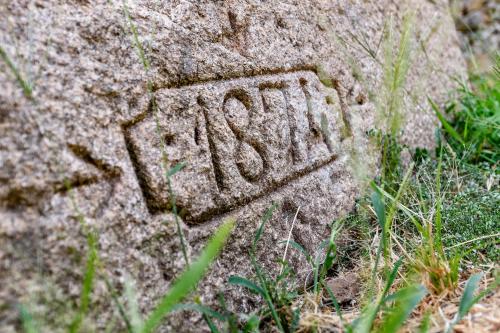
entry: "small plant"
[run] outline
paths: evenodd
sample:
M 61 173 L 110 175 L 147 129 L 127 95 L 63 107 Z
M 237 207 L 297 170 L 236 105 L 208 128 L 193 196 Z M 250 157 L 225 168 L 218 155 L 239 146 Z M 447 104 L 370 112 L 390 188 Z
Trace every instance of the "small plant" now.
M 499 286 L 499 281 L 498 276 L 490 287 L 486 289 L 474 296 L 478 288 L 480 280 L 483 276 L 483 273 L 478 273 L 473 275 L 468 279 L 461 298 L 458 311 L 450 322 L 447 323 L 446 333 L 452 332 L 453 327 L 460 322 L 474 305 L 478 302 L 486 295 Z
M 333 266 L 337 259 L 337 252 L 336 239 L 338 236 L 342 227 L 343 220 L 338 220 L 331 224 L 331 228 L 330 237 L 321 243 L 313 255 L 310 254 L 304 247 L 290 239 L 283 241 L 304 255 L 307 261 L 311 266 L 311 270 L 313 274 L 312 290 L 317 300 L 320 300 L 322 288 L 326 286 L 325 279 L 329 271 Z
M 406 14 L 403 20 L 403 24 L 398 44 L 396 48 L 396 39 L 394 35 L 394 27 L 393 18 L 391 17 L 385 31 L 383 42 L 384 56 L 382 67 L 384 74 L 377 105 L 378 121 L 378 126 L 379 130 L 376 135 L 381 149 L 380 174 L 380 185 L 390 193 L 394 195 L 398 187 L 397 181 L 401 178 L 400 168 L 401 162 L 401 153 L 404 147 L 400 143 L 401 130 L 404 119 L 404 97 L 406 93 L 405 85 L 407 77 L 411 64 L 411 59 L 413 35 L 412 23 L 413 19 L 412 15 Z
M 281 262 L 282 268 L 276 277 L 272 277 L 258 262 L 256 256 L 257 245 L 264 231 L 264 226 L 271 218 L 278 204 L 273 204 L 265 213 L 254 237 L 252 245 L 249 251 L 250 260 L 255 273 L 255 281 L 239 276 L 230 276 L 228 281 L 230 284 L 240 286 L 245 288 L 252 293 L 261 296 L 265 303 L 265 307 L 260 309 L 256 314 L 244 315 L 246 314 L 236 314 L 228 310 L 223 296 L 219 293 L 219 302 L 222 309 L 222 313 L 211 309 L 200 304 L 181 304 L 176 308 L 180 310 L 193 310 L 203 314 L 211 332 L 215 333 L 219 332 L 218 328 L 212 323 L 211 319 L 215 319 L 224 323 L 227 332 L 258 332 L 260 324 L 272 319 L 269 325 L 274 326 L 281 332 L 294 332 L 297 327 L 299 320 L 299 309 L 291 310 L 292 301 L 297 297 L 297 293 L 290 287 L 289 280 L 294 274 L 286 262 Z
M 38 333 L 37 326 L 33 317 L 25 307 L 24 305 L 20 305 L 19 308 L 19 312 L 22 325 L 23 329 L 25 333 Z
M 433 101 L 429 100 L 431 105 L 439 119 L 447 135 L 447 141 L 459 158 L 464 158 L 464 160 L 470 163 L 476 163 L 485 162 L 491 165 L 497 165 L 500 160 L 500 78 L 497 73 L 487 77 L 476 78 L 473 91 L 467 84 L 462 83 L 458 91 L 459 95 L 458 99 L 447 107 L 443 113 Z M 497 63 L 495 67 L 495 71 L 500 71 L 500 57 L 497 56 Z M 443 114 L 448 113 L 453 118 L 450 122 Z
M 395 293 L 390 295 L 388 294 L 395 281 L 399 269 L 402 263 L 402 259 L 398 260 L 394 265 L 391 271 L 389 270 L 391 249 L 390 240 L 392 232 L 391 228 L 394 216 L 395 215 L 399 199 L 408 181 L 412 168 L 410 168 L 406 174 L 398 191 L 396 198 L 393 198 L 374 183 L 372 183 L 374 190 L 372 197 L 372 203 L 376 216 L 380 230 L 380 239 L 374 265 L 372 271 L 371 292 L 375 291 L 375 280 L 377 275 L 380 258 L 384 257 L 384 276 L 385 286 L 381 292 L 372 301 L 373 295 L 369 296 L 369 302 L 363 309 L 360 316 L 347 326 L 347 332 L 371 332 L 380 311 L 384 314 L 381 321 L 377 327 L 382 332 L 396 332 L 402 325 L 427 292 L 423 286 L 412 285 L 402 289 Z M 386 213 L 386 208 L 382 198 L 382 193 L 386 194 L 392 201 L 388 213 Z
M 419 237 L 418 245 L 415 247 L 412 243 L 411 247 L 416 248 L 416 251 L 404 250 L 407 258 L 413 267 L 422 277 L 425 285 L 435 294 L 440 294 L 446 290 L 455 290 L 458 279 L 458 270 L 461 257 L 457 255 L 449 259 L 445 253 L 442 238 L 442 207 L 441 180 L 441 159 L 439 159 L 435 179 L 435 185 L 430 210 L 424 199 L 420 197 L 414 197 L 416 201 L 410 205 L 421 208 L 425 207 L 423 212 L 415 211 L 407 206 L 410 202 L 405 205 L 399 201 L 403 196 L 403 190 L 407 184 L 412 170 L 412 166 L 408 170 L 396 197 L 392 196 L 381 188 L 375 185 L 374 186 L 386 199 L 392 202 L 390 218 L 393 219 L 397 209 L 404 214 L 403 216 L 410 224 L 416 232 Z M 392 232 L 389 227 L 385 227 L 385 232 L 388 236 L 380 238 L 390 239 Z M 417 183 L 413 182 L 411 190 L 413 192 L 420 187 Z M 379 214 L 380 208 L 375 208 L 379 220 Z M 380 206 L 375 200 L 375 207 Z
M 87 235 L 87 246 L 88 248 L 87 261 L 83 279 L 82 284 L 80 299 L 79 309 L 76 316 L 73 320 L 68 330 L 70 333 L 74 333 L 78 332 L 83 319 L 86 315 L 89 309 L 90 302 L 93 286 L 95 274 L 98 258 L 97 242 L 97 238 L 94 232 L 90 231 Z
M 384 61 L 382 65 L 384 72 L 381 99 L 379 102 L 378 109 L 382 129 L 393 136 L 398 136 L 401 129 L 403 118 L 403 99 L 405 92 L 405 85 L 408 72 L 411 65 L 412 37 L 413 37 L 412 26 L 413 17 L 409 14 L 405 14 L 403 21 L 403 25 L 399 41 L 399 45 L 396 47 L 396 39 L 394 35 L 394 25 L 392 16 L 388 25 L 388 29 L 386 29 L 383 43 L 384 55 Z
M 131 321 L 131 333 L 149 333 L 154 332 L 165 316 L 171 312 L 183 308 L 188 308 L 180 302 L 192 291 L 204 276 L 208 267 L 217 256 L 224 245 L 235 225 L 235 221 L 231 219 L 220 226 L 214 234 L 201 253 L 196 261 L 191 264 L 174 282 L 167 294 L 163 296 L 155 308 L 143 319 L 137 307 L 137 299 L 130 282 L 126 283 L 126 291 Z M 207 313 L 207 309 L 199 305 L 195 304 L 189 308 L 198 310 L 203 313 Z M 210 315 L 214 316 L 215 312 L 209 312 Z
M 392 294 L 388 294 L 395 280 L 398 270 L 401 265 L 401 259 L 395 265 L 385 281 L 385 286 L 383 290 L 372 303 L 370 303 L 361 311 L 361 315 L 346 327 L 348 332 L 363 333 L 371 332 L 376 323 L 377 315 L 382 311 L 382 318 L 375 331 L 386 332 L 396 332 L 410 315 L 413 310 L 423 298 L 427 292 L 423 286 L 410 286 L 402 289 Z
M 229 220 L 219 227 L 212 238 L 208 243 L 196 261 L 191 264 L 189 268 L 180 276 L 176 280 L 170 290 L 161 300 L 154 310 L 149 314 L 138 332 L 143 333 L 148 333 L 153 332 L 167 314 L 173 310 L 175 306 L 193 290 L 205 274 L 206 270 L 211 263 L 217 256 L 221 250 L 235 225 L 235 220 Z
M 293 299 L 298 295 L 288 289 L 286 279 L 292 274 L 291 270 L 286 264 L 284 269 L 274 278 L 268 274 L 258 262 L 256 256 L 257 244 L 261 237 L 266 223 L 271 217 L 277 205 L 273 203 L 273 206 L 267 210 L 257 231 L 249 253 L 250 260 L 255 272 L 256 277 L 256 281 L 252 281 L 243 277 L 237 276 L 231 276 L 228 283 L 236 285 L 243 286 L 251 292 L 257 294 L 262 297 L 267 306 L 267 311 L 264 312 L 264 316 L 270 315 L 279 331 L 288 333 L 295 331 L 298 323 L 299 315 L 298 311 L 292 311 L 291 306 Z
M 231 276 L 228 281 L 230 284 L 242 286 L 252 293 L 261 296 L 266 305 L 254 314 L 247 315 L 233 313 L 227 309 L 222 296 L 220 298 L 221 313 L 197 304 L 182 304 L 177 309 L 187 309 L 197 311 L 209 317 L 225 323 L 227 332 L 256 332 L 261 324 L 266 324 L 277 329 L 281 332 L 294 332 L 298 327 L 300 319 L 300 307 L 293 309 L 292 304 L 300 295 L 292 288 L 294 284 L 289 281 L 295 277 L 286 259 L 280 263 L 281 269 L 275 277 L 259 264 L 256 258 L 257 245 L 264 231 L 265 224 L 271 217 L 276 207 L 276 203 L 265 212 L 248 254 L 255 272 L 255 281 L 239 276 Z M 321 303 L 324 287 L 328 292 L 341 316 L 340 307 L 333 294 L 325 282 L 326 275 L 332 267 L 336 259 L 336 246 L 335 241 L 341 227 L 341 221 L 337 221 L 332 226 L 330 238 L 321 243 L 314 256 L 310 255 L 301 245 L 289 239 L 282 242 L 291 247 L 303 254 L 310 265 L 313 275 L 311 290 L 317 302 Z M 219 332 L 215 325 L 209 325 L 211 332 Z
M 87 260 L 82 285 L 80 296 L 80 301 L 79 308 L 75 317 L 72 321 L 68 329 L 69 333 L 75 333 L 79 331 L 82 321 L 87 314 L 89 308 L 94 281 L 96 269 L 99 260 L 98 255 L 98 239 L 94 230 L 86 223 L 84 215 L 81 212 L 78 206 L 69 181 L 66 178 L 65 185 L 69 193 L 73 209 L 77 214 L 77 218 L 81 228 L 86 236 L 87 242 Z

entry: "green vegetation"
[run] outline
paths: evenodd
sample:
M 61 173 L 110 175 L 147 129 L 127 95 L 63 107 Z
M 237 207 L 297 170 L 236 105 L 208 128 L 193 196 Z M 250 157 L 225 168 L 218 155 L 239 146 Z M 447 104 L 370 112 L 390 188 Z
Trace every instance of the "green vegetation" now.
M 182 274 L 178 278 L 173 284 L 168 293 L 162 297 L 157 305 L 144 320 L 138 310 L 135 295 L 131 290 L 130 285 L 126 286 L 126 293 L 129 310 L 129 316 L 123 310 L 123 306 L 117 301 L 118 308 L 128 332 L 133 333 L 146 333 L 153 332 L 167 314 L 176 309 L 180 302 L 194 290 L 198 283 L 204 276 L 208 267 L 218 255 L 228 238 L 235 225 L 235 220 L 229 220 L 220 226 L 199 256 L 197 260 Z M 67 332 L 79 332 L 82 321 L 87 313 L 89 306 L 94 276 L 98 266 L 97 250 L 96 246 L 97 238 L 92 233 L 87 236 L 88 242 L 88 259 L 81 290 L 80 304 L 76 316 L 73 320 L 68 328 Z M 25 332 L 39 332 L 38 326 L 33 317 L 25 307 L 20 305 L 20 318 Z M 110 288 L 112 294 L 114 290 Z
M 465 136 L 460 129 L 462 118 L 446 123 L 444 134 L 438 131 L 438 145 L 434 155 L 420 148 L 414 154 L 414 161 L 406 168 L 401 162 L 401 152 L 407 148 L 400 145 L 397 134 L 379 132 L 380 148 L 387 150 L 385 167 L 381 176 L 372 183 L 373 192 L 370 199 L 366 198 L 360 200 L 355 214 L 332 224 L 332 236 L 320 245 L 316 254 L 312 255 L 298 244 L 288 240 L 286 244 L 305 255 L 310 265 L 314 283 L 305 290 L 305 294 L 312 294 L 319 308 L 333 307 L 336 314 L 341 320 L 343 330 L 349 332 L 397 332 L 412 315 L 414 309 L 429 307 L 418 326 L 424 333 L 430 329 L 431 304 L 438 299 L 450 300 L 450 296 L 460 292 L 461 271 L 465 269 L 464 260 L 476 258 L 478 253 L 484 253 L 481 263 L 494 262 L 498 259 L 498 175 L 495 165 L 484 165 L 490 161 L 480 158 L 481 154 L 498 153 L 498 147 L 488 148 L 471 160 L 467 151 L 478 142 L 478 135 Z M 366 283 L 365 304 L 351 321 L 346 321 L 342 315 L 342 309 L 334 294 L 324 280 L 336 272 L 332 271 L 333 262 L 338 260 L 335 239 L 342 227 L 360 230 L 358 236 L 370 230 L 365 240 L 360 239 L 357 253 L 362 257 L 373 253 L 365 246 L 378 238 L 378 246 L 372 258 L 370 279 Z M 241 285 L 263 298 L 265 305 L 257 311 L 261 330 L 268 331 L 272 327 L 282 332 L 291 332 L 300 327 L 300 317 L 305 310 L 296 305 L 303 295 L 292 292 L 282 281 L 293 275 L 287 270 L 273 278 L 260 267 L 255 257 L 255 245 L 263 231 L 263 227 L 269 216 L 269 211 L 259 229 L 250 255 L 257 281 L 239 277 L 230 277 L 229 283 Z M 461 320 L 473 305 L 498 285 L 498 279 L 487 289 L 475 296 L 482 274 L 471 275 L 463 291 L 458 313 L 445 324 L 448 331 Z M 244 326 L 234 321 L 224 331 L 237 332 Z M 483 110 L 475 116 L 491 117 L 491 113 L 498 114 L 498 110 Z M 461 95 L 461 99 L 471 99 L 470 90 L 467 96 Z M 323 294 L 328 295 L 329 300 L 324 302 Z M 233 313 L 231 318 L 243 317 Z M 223 318 L 219 313 L 212 318 Z M 460 134 L 462 143 L 455 138 Z M 217 328 L 211 328 L 212 332 L 218 332 Z
M 474 294 L 478 288 L 479 282 L 483 274 L 479 273 L 471 276 L 466 285 L 461 298 L 459 305 L 459 309 L 452 321 L 448 326 L 446 331 L 447 333 L 451 331 L 454 325 L 455 325 L 464 317 L 474 304 L 478 302 L 484 295 L 484 292 L 476 296 Z M 490 290 L 486 290 L 487 293 Z
M 154 333 L 169 314 L 175 311 L 193 311 L 201 313 L 211 332 L 245 332 L 276 331 L 290 333 L 298 330 L 315 332 L 321 324 L 320 319 L 305 326 L 302 320 L 310 309 L 305 306 L 305 298 L 314 304 L 315 312 L 339 318 L 338 329 L 348 332 L 396 332 L 411 321 L 417 321 L 421 331 L 428 332 L 435 303 L 452 301 L 452 296 L 461 295 L 457 313 L 444 324 L 448 332 L 462 320 L 473 305 L 498 286 L 498 277 L 488 288 L 481 284 L 483 274 L 472 274 L 465 263 L 486 264 L 500 260 L 498 207 L 500 203 L 498 165 L 500 150 L 500 79 L 497 73 L 489 77 L 476 79 L 473 88 L 462 85 L 457 99 L 442 110 L 433 101 L 429 101 L 443 127 L 437 131 L 437 146 L 434 153 L 418 148 L 408 164 L 403 163 L 402 152 L 409 149 L 401 144 L 402 109 L 406 76 L 411 64 L 411 16 L 406 16 L 397 48 L 391 24 L 387 26 L 384 42 L 384 61 L 379 61 L 385 73 L 377 108 L 381 118 L 380 129 L 371 132 L 381 148 L 380 175 L 371 182 L 371 193 L 358 201 L 356 209 L 351 215 L 330 224 L 330 236 L 318 245 L 312 254 L 290 238 L 284 241 L 285 252 L 277 270 L 268 270 L 260 264 L 256 249 L 277 204 L 273 204 L 264 215 L 249 250 L 248 257 L 253 269 L 252 276 L 230 276 L 227 285 L 242 287 L 261 304 L 253 313 L 238 313 L 228 307 L 221 290 L 218 307 L 213 309 L 203 304 L 195 292 L 189 297 L 225 244 L 235 224 L 232 220 L 221 225 L 196 260 L 190 263 L 186 242 L 177 213 L 175 196 L 169 179 L 184 167 L 182 163 L 170 168 L 162 139 L 162 165 L 186 270 L 176 278 L 169 290 L 159 301 L 155 308 L 145 316 L 141 315 L 132 281 L 126 281 L 124 293 L 126 304 L 122 304 L 119 293 L 108 278 L 98 253 L 99 243 L 97 232 L 87 225 L 73 198 L 74 208 L 87 241 L 87 252 L 79 300 L 67 332 L 81 332 L 92 305 L 91 299 L 96 279 L 103 279 L 122 324 L 109 323 L 110 330 L 123 328 L 132 333 Z M 359 297 L 359 308 L 351 309 L 340 303 L 327 281 L 338 274 L 343 265 L 354 267 L 360 272 L 368 272 L 361 283 L 364 294 Z M 302 290 L 298 288 L 297 276 L 286 258 L 288 248 L 304 255 L 310 266 L 311 280 Z M 136 28 L 124 2 L 124 13 L 132 35 L 132 41 L 146 72 L 151 68 Z M 20 326 L 28 333 L 38 332 L 37 318 L 29 312 L 29 307 L 21 305 L 19 309 Z M 343 262 L 344 249 L 337 242 L 343 231 L 355 237 L 355 247 L 349 249 L 350 263 Z M 4 51 L 0 48 L 0 54 L 14 73 L 27 97 L 31 96 L 31 89 L 21 77 Z M 157 119 L 152 84 L 148 81 L 148 89 L 153 101 L 153 116 Z M 366 46 L 367 53 L 376 59 L 378 53 Z M 462 291 L 460 283 L 467 278 L 467 282 Z
M 443 165 L 446 185 L 448 183 L 448 190 L 445 196 L 447 204 L 443 206 L 444 235 L 443 240 L 445 247 L 459 252 L 466 253 L 466 258 L 471 260 L 486 259 L 492 262 L 497 262 L 500 258 L 500 251 L 498 247 L 500 224 L 498 217 L 498 208 L 500 201 L 498 190 L 500 151 L 500 56 L 496 55 L 497 64 L 491 74 L 478 77 L 472 77 L 472 87 L 461 84 L 457 100 L 450 102 L 443 114 L 433 102 L 433 108 L 442 124 L 446 140 L 443 144 L 446 152 Z
M 359 200 L 357 210 L 350 216 L 332 223 L 330 237 L 318 245 L 316 253 L 309 253 L 300 245 L 288 239 L 285 247 L 303 253 L 310 265 L 313 281 L 303 290 L 298 289 L 295 273 L 284 256 L 278 274 L 266 270 L 259 262 L 256 252 L 257 245 L 277 205 L 273 205 L 264 215 L 248 254 L 255 275 L 248 277 L 230 276 L 227 284 L 241 286 L 262 301 L 262 306 L 251 313 L 237 313 L 227 307 L 221 293 L 217 310 L 202 305 L 195 293 L 192 303 L 181 303 L 194 289 L 226 241 L 234 225 L 233 220 L 222 225 L 196 261 L 189 265 L 186 258 L 186 271 L 177 278 L 168 292 L 151 312 L 143 318 L 137 304 L 137 298 L 130 283 L 126 284 L 125 292 L 128 311 L 124 307 L 101 266 L 98 256 L 98 239 L 95 232 L 86 226 L 83 217 L 79 214 L 81 225 L 87 236 L 87 256 L 78 309 L 68 328 L 68 332 L 80 332 L 84 318 L 88 315 L 95 277 L 100 275 L 104 280 L 126 330 L 133 333 L 153 333 L 171 311 L 193 311 L 201 313 L 211 332 L 254 332 L 265 331 L 294 332 L 300 329 L 313 332 L 320 321 L 303 327 L 301 320 L 308 310 L 302 301 L 306 297 L 313 299 L 318 310 L 340 318 L 338 328 L 346 332 L 396 332 L 411 321 L 418 320 L 421 332 L 430 330 L 433 302 L 451 301 L 450 295 L 462 294 L 456 315 L 444 324 L 447 333 L 462 320 L 473 305 L 498 286 L 498 278 L 487 288 L 479 286 L 483 275 L 475 274 L 470 277 L 464 289 L 459 289 L 466 267 L 464 261 L 495 262 L 500 258 L 498 246 L 499 227 L 498 214 L 498 174 L 497 169 L 498 143 L 494 141 L 489 127 L 478 134 L 464 135 L 466 127 L 469 133 L 484 128 L 469 122 L 491 123 L 491 118 L 498 115 L 497 104 L 492 102 L 480 103 L 481 111 L 467 109 L 475 118 L 456 117 L 450 122 L 434 104 L 436 113 L 443 124 L 444 133 L 438 132 L 438 145 L 434 154 L 419 148 L 414 154 L 414 159 L 406 168 L 401 162 L 401 153 L 406 147 L 400 145 L 398 135 L 381 132 L 377 133 L 381 149 L 386 151 L 386 163 L 381 175 L 371 183 L 372 191 L 370 196 Z M 326 281 L 337 273 L 343 249 L 337 247 L 337 237 L 344 229 L 357 236 L 356 256 L 370 271 L 369 277 L 363 283 L 365 292 L 360 299 L 361 306 L 354 315 L 347 316 L 345 305 L 340 304 Z M 20 320 L 25 332 L 39 332 L 37 323 L 26 307 L 20 306 Z M 471 97 L 469 91 L 453 105 L 474 99 L 489 100 L 487 95 Z M 166 172 L 167 179 L 184 166 L 179 165 Z M 415 315 L 416 308 L 425 315 L 419 317 Z M 369 247 L 375 240 L 377 244 L 375 249 Z
M 474 90 L 470 89 L 466 84 L 462 84 L 459 90 L 459 97 L 457 101 L 450 103 L 446 110 L 453 118 L 451 125 L 433 103 L 436 112 L 448 135 L 447 141 L 459 158 L 466 162 L 477 164 L 484 162 L 490 165 L 497 165 L 500 158 L 500 81 L 498 71 L 500 67 L 500 63 L 497 63 L 496 70 L 493 74 L 486 76 L 473 78 Z M 500 58 L 497 56 L 497 62 L 500 62 Z
M 266 213 L 256 234 L 249 254 L 255 273 L 257 281 L 251 281 L 245 278 L 238 276 L 231 276 L 228 281 L 231 284 L 243 286 L 252 292 L 261 296 L 267 306 L 263 313 L 265 319 L 265 312 L 268 312 L 279 330 L 283 332 L 293 332 L 296 328 L 298 323 L 296 319 L 297 313 L 293 313 L 291 320 L 289 310 L 293 300 L 297 295 L 287 287 L 287 280 L 291 270 L 287 267 L 280 272 L 275 279 L 266 273 L 264 268 L 257 262 L 256 253 L 257 244 L 264 230 L 265 224 L 271 217 L 276 205 L 273 205 Z
M 430 101 L 445 132 L 437 131 L 438 144 L 434 153 L 418 148 L 413 155 L 414 161 L 407 167 L 402 162 L 401 154 L 407 147 L 400 145 L 400 106 L 397 91 L 402 91 L 408 58 L 406 38 L 402 37 L 399 54 L 385 66 L 402 69 L 386 71 L 386 95 L 393 101 L 381 104 L 388 107 L 382 111 L 391 120 L 384 126 L 386 130 L 374 132 L 382 152 L 382 174 L 372 182 L 373 193 L 371 199 L 365 198 L 360 200 L 355 214 L 332 224 L 332 236 L 320 245 L 317 253 L 312 255 L 299 245 L 289 240 L 286 244 L 305 255 L 311 266 L 313 283 L 301 295 L 289 290 L 289 284 L 281 282 L 291 276 L 288 270 L 273 277 L 256 262 L 254 248 L 249 252 L 257 280 L 232 276 L 228 283 L 241 285 L 262 298 L 265 305 L 257 311 L 260 319 L 259 329 L 266 331 L 292 332 L 300 327 L 300 317 L 308 310 L 298 305 L 305 295 L 312 294 L 319 308 L 324 310 L 333 307 L 345 332 L 396 332 L 414 315 L 413 311 L 418 307 L 423 315 L 419 320 L 418 326 L 423 333 L 429 330 L 434 302 L 452 301 L 452 295 L 462 293 L 457 314 L 445 324 L 447 332 L 461 320 L 474 304 L 498 286 L 498 279 L 476 296 L 482 274 L 472 275 L 461 292 L 460 285 L 468 266 L 464 264 L 483 252 L 480 263 L 494 263 L 498 258 L 498 199 L 498 119 L 499 115 L 498 76 L 486 84 L 482 80 L 477 92 L 461 85 L 458 98 L 446 110 L 453 113 L 451 122 L 434 102 Z M 347 321 L 333 292 L 325 282 L 326 277 L 336 272 L 332 268 L 334 260 L 338 260 L 335 238 L 341 226 L 360 230 L 359 235 L 369 229 L 366 239 L 359 239 L 358 255 L 367 258 L 371 272 L 365 288 L 364 305 L 352 320 Z M 245 326 L 234 321 L 223 331 L 236 332 Z M 374 253 L 367 245 L 378 239 L 378 246 Z M 256 235 L 256 242 L 261 235 L 266 217 Z M 231 318 L 241 318 L 243 314 L 232 314 Z M 328 295 L 328 302 L 321 298 L 324 294 Z M 211 327 L 211 332 L 218 332 L 217 328 Z M 282 262 L 283 267 L 288 267 L 288 262 Z M 223 318 L 219 313 L 212 318 Z
M 195 287 L 204 275 L 207 268 L 210 264 L 217 256 L 228 238 L 236 222 L 231 220 L 221 225 L 200 255 L 197 261 L 192 264 L 177 280 L 172 286 L 170 291 L 165 295 L 157 306 L 146 319 L 142 327 L 143 328 L 137 332 L 146 333 L 152 332 L 159 324 L 164 317 Z
M 7 53 L 0 45 L 0 59 L 2 59 L 6 64 L 9 69 L 22 89 L 24 96 L 29 99 L 33 99 L 33 94 L 32 96 L 33 90 L 32 85 L 25 79 Z

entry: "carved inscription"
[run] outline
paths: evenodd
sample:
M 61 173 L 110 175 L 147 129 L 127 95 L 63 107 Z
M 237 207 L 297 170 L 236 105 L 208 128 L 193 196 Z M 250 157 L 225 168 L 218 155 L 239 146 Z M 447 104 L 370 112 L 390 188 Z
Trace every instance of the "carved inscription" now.
M 216 214 L 223 213 L 273 191 L 291 181 L 332 162 L 336 156 L 341 117 L 340 102 L 336 91 L 321 84 L 313 71 L 299 71 L 289 73 L 219 81 L 155 91 L 156 112 L 149 112 L 146 117 L 125 129 L 127 142 L 148 206 L 153 213 L 169 207 L 169 198 L 162 163 L 168 168 L 185 161 L 186 167 L 172 177 L 172 183 L 177 205 L 186 221 L 199 222 Z M 162 158 L 162 141 L 167 161 Z

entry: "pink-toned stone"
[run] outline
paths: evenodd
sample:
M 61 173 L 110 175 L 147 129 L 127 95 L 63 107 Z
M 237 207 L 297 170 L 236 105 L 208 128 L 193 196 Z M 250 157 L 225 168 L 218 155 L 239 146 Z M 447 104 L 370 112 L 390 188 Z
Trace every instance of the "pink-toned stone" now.
M 226 283 L 229 274 L 251 275 L 247 252 L 264 211 L 274 202 L 279 204 L 264 232 L 258 252 L 259 261 L 271 271 L 285 250 L 279 241 L 285 239 L 300 206 L 292 238 L 312 252 L 328 234 L 331 221 L 349 211 L 360 191 L 357 170 L 363 169 L 369 177 L 375 172 L 377 156 L 366 132 L 374 128 L 378 97 L 382 94 L 383 62 L 380 41 L 389 17 L 393 17 L 397 37 L 405 11 L 415 12 L 411 65 L 406 83 L 403 109 L 405 113 L 404 139 L 411 146 L 432 146 L 435 119 L 426 101 L 428 95 L 439 103 L 445 100 L 464 68 L 446 1 L 327 1 L 129 1 L 128 8 L 150 67 L 146 72 L 137 48 L 121 1 L 0 1 L 0 45 L 33 88 L 33 101 L 25 97 L 15 77 L 3 60 L 0 64 L 0 328 L 12 333 L 17 322 L 16 303 L 52 299 L 41 307 L 48 319 L 59 317 L 53 306 L 77 301 L 83 274 L 86 242 L 78 217 L 81 212 L 87 224 L 98 231 L 102 270 L 121 292 L 126 275 L 136 282 L 139 305 L 144 312 L 150 311 L 184 267 L 162 164 L 170 167 L 182 161 L 187 166 L 171 178 L 190 254 L 194 258 L 219 224 L 232 215 L 238 223 L 225 249 L 197 290 L 208 305 L 224 289 L 230 306 L 246 312 L 256 307 L 254 300 Z M 101 329 L 116 315 L 102 278 L 97 279 L 90 316 L 97 319 L 88 330 Z M 191 331 L 202 326 L 199 315 L 190 321 L 167 320 L 161 330 Z M 304 257 L 292 252 L 290 261 L 300 272 L 308 267 Z M 163 140 L 167 157 L 163 163 L 161 147 Z M 69 306 L 63 310 L 69 316 L 72 310 Z M 363 50 L 371 49 L 376 59 Z

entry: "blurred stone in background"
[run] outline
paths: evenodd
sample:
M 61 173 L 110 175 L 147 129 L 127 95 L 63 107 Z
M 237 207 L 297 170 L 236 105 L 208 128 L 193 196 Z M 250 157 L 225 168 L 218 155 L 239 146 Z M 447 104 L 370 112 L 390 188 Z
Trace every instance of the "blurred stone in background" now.
M 451 9 L 453 14 L 460 39 L 462 48 L 470 70 L 474 73 L 483 73 L 490 70 L 494 62 L 494 57 L 500 48 L 500 0 L 450 0 Z

